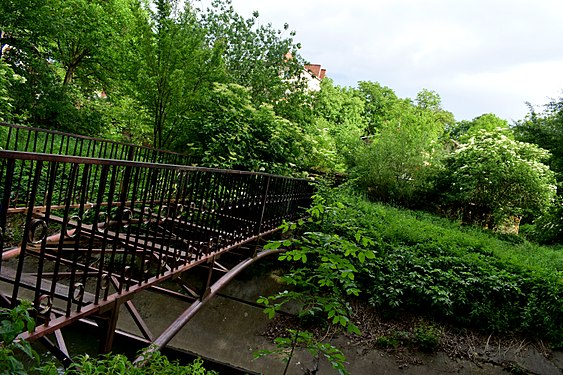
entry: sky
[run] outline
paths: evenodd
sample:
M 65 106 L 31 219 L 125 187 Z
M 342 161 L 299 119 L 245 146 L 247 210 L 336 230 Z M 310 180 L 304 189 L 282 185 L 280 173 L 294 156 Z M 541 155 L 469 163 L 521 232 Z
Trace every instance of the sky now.
M 278 30 L 287 22 L 290 30 L 296 31 L 295 41 L 302 44 L 301 54 L 308 62 L 322 65 L 337 85 L 355 87 L 359 81 L 374 81 L 393 89 L 399 97 L 414 98 L 423 88 L 436 91 L 442 99 L 442 108 L 452 112 L 457 120 L 470 120 L 484 113 L 493 113 L 510 122 L 520 120 L 529 112 L 526 102 L 541 106 L 563 95 L 563 0 L 290 0 L 232 0 L 233 7 L 241 15 L 249 18 L 254 10 L 258 11 L 260 23 L 270 23 Z

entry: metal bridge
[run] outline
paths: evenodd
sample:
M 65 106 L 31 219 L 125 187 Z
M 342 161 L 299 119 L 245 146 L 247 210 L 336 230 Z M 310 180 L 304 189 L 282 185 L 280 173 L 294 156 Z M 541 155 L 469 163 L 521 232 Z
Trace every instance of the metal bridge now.
M 0 123 L 0 247 L 2 254 L 0 265 L 0 305 L 13 308 L 22 299 L 32 300 L 37 327 L 32 331 L 21 335 L 24 340 L 40 340 L 59 358 L 69 360 L 60 329 L 84 318 L 100 326 L 100 352 L 107 352 L 111 349 L 121 306 L 125 306 L 138 327 L 144 341 L 161 347 L 167 344 L 181 328 L 217 290 L 252 262 L 276 251 L 258 251 L 256 240 L 275 231 L 284 220 L 294 220 L 303 214 L 303 208 L 309 206 L 313 188 L 309 181 L 267 174 L 194 167 L 194 159 L 184 155 L 128 144 L 52 131 Z M 164 331 L 155 337 L 132 300 L 138 292 L 149 289 L 192 304 Z M 196 284 L 184 275 L 198 269 Z

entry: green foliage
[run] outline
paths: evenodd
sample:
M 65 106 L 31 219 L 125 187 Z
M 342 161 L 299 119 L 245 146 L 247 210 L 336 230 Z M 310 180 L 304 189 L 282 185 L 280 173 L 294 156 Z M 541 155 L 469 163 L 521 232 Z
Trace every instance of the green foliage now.
M 262 297 L 257 301 L 265 306 L 265 312 L 271 317 L 285 304 L 291 301 L 296 301 L 302 307 L 299 316 L 306 321 L 320 323 L 326 321 L 343 327 L 350 333 L 358 334 L 359 330 L 350 318 L 350 307 L 346 300 L 347 296 L 358 296 L 360 292 L 356 279 L 357 265 L 375 258 L 374 252 L 366 248 L 372 244 L 372 240 L 359 231 L 355 235 L 352 241 L 335 234 L 312 231 L 292 240 L 274 241 L 265 246 L 265 249 L 274 249 L 285 245 L 291 249 L 279 256 L 279 261 L 288 262 L 293 266 L 290 272 L 283 276 L 282 281 L 295 288 L 291 291 L 285 291 L 269 297 Z M 311 221 L 320 220 L 321 215 L 329 215 L 333 208 L 324 206 L 319 200 L 309 211 L 312 216 Z
M 358 83 L 358 93 L 365 103 L 363 115 L 367 122 L 367 134 L 372 135 L 377 134 L 380 129 L 390 120 L 394 119 L 394 111 L 393 109 L 400 100 L 392 89 L 386 87 L 382 87 L 379 83 L 375 82 L 364 81 Z
M 502 132 L 508 137 L 512 138 L 512 133 L 509 129 L 508 122 L 491 113 L 487 113 L 477 117 L 470 121 L 465 120 L 454 124 L 450 124 L 447 129 L 451 138 L 460 141 L 466 141 L 466 140 L 482 131 L 493 132 Z
M 274 340 L 276 347 L 274 350 L 260 350 L 254 353 L 255 358 L 260 358 L 269 355 L 281 356 L 282 361 L 287 364 L 284 373 L 286 374 L 290 362 L 293 356 L 295 349 L 304 349 L 314 358 L 315 364 L 315 369 L 307 369 L 308 373 L 312 371 L 314 372 L 318 371 L 318 365 L 321 357 L 326 358 L 333 368 L 337 370 L 339 374 L 345 375 L 348 374 L 345 366 L 346 360 L 341 351 L 335 347 L 327 343 L 320 342 L 315 338 L 313 334 L 307 331 L 300 331 L 288 329 L 289 337 L 278 337 Z
M 187 125 L 187 116 L 191 111 L 191 106 L 198 102 L 210 90 L 213 82 L 224 80 L 224 72 L 220 56 L 221 48 L 208 48 L 205 31 L 199 23 L 194 10 L 188 2 L 183 6 L 179 0 L 160 0 L 147 3 L 144 12 L 137 12 L 135 20 L 137 35 L 132 47 L 132 62 L 127 73 L 131 94 L 147 111 L 152 123 L 153 135 L 152 144 L 158 148 L 180 148 L 175 140 L 185 132 Z M 185 143 L 180 151 L 185 152 Z
M 308 223 L 307 232 L 297 239 L 303 243 L 310 240 L 311 233 L 322 240 L 322 245 L 300 250 L 300 254 L 291 249 L 285 257 L 295 263 L 288 280 L 303 279 L 312 284 L 309 290 L 325 298 L 320 285 L 323 280 L 320 265 L 329 264 L 334 254 L 347 260 L 350 264 L 339 261 L 343 268 L 348 266 L 354 276 L 349 280 L 338 266 L 333 269 L 335 290 L 345 299 L 347 283 L 353 282 L 353 291 L 390 315 L 405 310 L 490 332 L 518 332 L 537 338 L 549 340 L 556 346 L 563 346 L 563 334 L 560 329 L 563 324 L 563 257 L 560 251 L 532 245 L 525 241 L 515 241 L 508 237 L 497 238 L 492 233 L 466 227 L 426 214 L 404 211 L 368 202 L 345 189 L 323 192 L 325 201 L 315 209 L 323 218 Z M 419 346 L 432 347 L 432 330 L 418 332 Z M 343 257 L 351 246 L 356 248 L 356 256 Z M 359 252 L 374 254 L 360 262 Z M 278 299 L 269 299 L 269 307 L 277 308 Z M 322 258 L 315 261 L 318 252 Z M 347 306 L 344 301 L 338 306 Z M 363 237 L 368 239 L 364 246 Z M 320 315 L 325 321 L 328 316 Z M 293 292 L 285 292 L 291 297 Z
M 314 121 L 306 127 L 307 142 L 311 147 L 308 163 L 312 168 L 324 171 L 335 171 L 344 172 L 354 156 L 354 151 L 359 145 L 361 136 L 365 133 L 365 120 L 363 115 L 364 105 L 363 101 L 357 94 L 356 90 L 335 86 L 330 79 L 326 78 L 321 82 L 321 90 L 314 96 L 313 104 Z
M 553 173 L 541 161 L 546 159 L 548 155 L 546 151 L 533 145 L 513 140 L 506 136 L 502 130 L 492 131 L 479 130 L 445 160 L 445 166 L 439 187 L 446 206 L 450 204 L 454 214 L 462 216 L 464 222 L 485 226 L 491 229 L 496 228 L 511 217 L 520 217 L 526 214 L 531 215 L 539 213 L 551 204 L 555 191 L 555 182 Z
M 526 236 L 531 240 L 533 240 L 539 243 L 548 244 L 555 244 L 553 243 L 562 244 L 563 242 L 563 198 L 558 194 L 548 209 L 535 218 L 534 222 Z
M 421 324 L 414 328 L 414 343 L 421 351 L 426 352 L 435 352 L 437 349 L 440 342 L 441 332 L 439 328 L 433 325 L 429 324 Z
M 14 99 L 12 91 L 12 85 L 24 79 L 23 78 L 15 74 L 11 67 L 6 63 L 0 59 L 0 121 L 10 121 L 14 120 L 14 113 L 13 105 Z
M 529 104 L 530 113 L 522 120 L 516 123 L 514 129 L 515 136 L 518 140 L 535 144 L 551 153 L 551 157 L 549 161 L 549 166 L 558 176 L 558 180 L 561 180 L 561 175 L 563 172 L 563 98 L 553 100 L 544 107 L 543 111 L 537 112 L 532 105 Z
M 444 124 L 432 109 L 414 106 L 408 100 L 396 100 L 388 110 L 388 118 L 379 127 L 377 134 L 370 138 L 370 142 L 357 149 L 356 166 L 353 171 L 353 176 L 360 189 L 366 192 L 374 199 L 405 205 L 416 205 L 423 200 L 424 195 L 432 189 L 432 178 L 438 169 L 443 151 L 440 139 L 444 130 Z
M 233 84 L 215 84 L 212 91 L 195 106 L 197 108 L 189 118 L 189 125 L 184 142 L 188 142 L 193 151 L 201 156 L 203 165 L 213 167 L 230 168 L 279 173 L 289 173 L 292 168 L 288 166 L 301 164 L 300 157 L 303 153 L 303 137 L 300 130 L 295 124 L 276 115 L 270 106 L 264 105 L 256 107 L 252 104 L 249 90 L 241 86 Z
M 14 113 L 21 118 L 25 116 L 42 126 L 91 134 L 96 134 L 102 127 L 107 127 L 96 105 L 91 105 L 90 101 L 101 97 L 103 91 L 110 88 L 122 63 L 124 45 L 129 29 L 129 10 L 139 4 L 132 0 L 93 1 L 77 0 L 63 0 L 31 1 L 11 0 L 2 3 L 0 7 L 0 23 L 3 33 L 1 41 L 6 48 L 2 57 L 25 82 L 12 85 L 14 100 Z M 104 112 L 111 108 L 104 106 Z
M 439 346 L 442 334 L 442 333 L 438 327 L 432 324 L 424 323 L 420 323 L 411 330 L 413 331 L 394 331 L 387 335 L 380 336 L 376 339 L 376 343 L 379 347 L 386 348 L 395 349 L 399 347 L 411 347 L 419 350 L 423 352 L 431 353 L 436 352 Z
M 69 367 L 65 374 L 89 375 L 106 374 L 112 375 L 125 374 L 131 375 L 154 374 L 171 375 L 176 374 L 199 375 L 211 375 L 218 374 L 214 371 L 207 371 L 203 366 L 203 361 L 200 359 L 195 360 L 192 364 L 184 366 L 176 362 L 171 362 L 158 351 L 145 351 L 141 353 L 143 359 L 141 366 L 133 364 L 128 358 L 122 355 L 115 355 L 111 354 L 96 358 L 91 357 L 87 355 L 81 356 Z
M 157 350 L 146 350 L 139 353 L 142 358 L 141 365 L 133 364 L 126 356 L 110 354 L 100 357 L 91 357 L 87 355 L 79 356 L 64 373 L 69 375 L 122 374 L 140 375 L 145 374 L 159 374 L 166 375 L 171 374 L 206 375 L 217 375 L 215 371 L 207 371 L 203 366 L 203 362 L 200 358 L 188 365 L 181 365 L 177 362 L 171 362 Z M 16 336 L 25 331 L 31 331 L 35 325 L 34 319 L 30 316 L 29 311 L 32 307 L 30 301 L 24 301 L 13 309 L 0 308 L 0 374 L 13 374 L 26 375 L 32 370 L 36 373 L 53 375 L 61 374 L 61 370 L 57 368 L 52 361 L 40 367 L 32 369 L 25 367 L 17 354 L 19 351 L 39 365 L 39 356 L 27 341 L 18 340 Z
M 294 95 L 299 96 L 305 88 L 305 83 L 300 77 L 303 66 L 303 61 L 297 53 L 301 46 L 293 40 L 295 32 L 289 30 L 289 25 L 285 24 L 283 30 L 275 30 L 270 23 L 261 23 L 258 12 L 254 12 L 252 17 L 247 19 L 236 13 L 229 0 L 213 0 L 208 10 L 199 12 L 202 27 L 206 30 L 210 45 L 222 47 L 222 58 L 225 63 L 229 78 L 229 82 L 248 87 L 251 91 L 252 104 L 257 107 L 265 103 L 274 106 L 278 115 L 277 108 L 285 108 L 284 102 L 288 96 Z
M 28 311 L 31 307 L 31 302 L 23 302 L 13 309 L 0 308 L 0 374 L 18 374 L 25 375 L 27 372 L 23 364 L 15 355 L 16 351 L 21 351 L 25 356 L 39 362 L 38 356 L 27 342 L 16 339 L 21 332 L 33 330 L 35 324 Z

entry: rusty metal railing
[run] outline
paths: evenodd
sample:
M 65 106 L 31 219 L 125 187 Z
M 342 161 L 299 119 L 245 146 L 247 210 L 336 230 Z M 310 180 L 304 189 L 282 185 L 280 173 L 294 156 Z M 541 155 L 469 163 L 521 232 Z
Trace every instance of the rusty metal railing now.
M 276 229 L 283 221 L 297 218 L 310 203 L 312 188 L 308 181 L 266 174 L 97 158 L 5 150 L 0 152 L 0 247 L 2 254 L 0 265 L 0 298 L 13 306 L 22 298 L 32 300 L 41 325 L 26 337 L 40 337 L 80 318 L 103 311 L 119 301 L 126 301 L 136 292 L 158 283 Z M 110 145 L 79 136 L 73 147 L 91 150 Z M 33 150 L 51 153 L 56 150 L 44 144 L 55 144 L 50 136 L 39 143 L 30 135 L 27 144 L 33 140 Z M 138 155 L 139 148 L 132 151 L 124 146 L 121 150 L 103 154 L 117 159 L 126 154 Z M 12 134 L 7 138 L 14 142 L 19 128 L 11 127 Z M 88 150 L 86 155 L 99 157 Z
M 148 147 L 69 133 L 26 126 L 4 123 L 0 122 L 0 150 L 22 151 L 72 156 L 80 156 L 84 157 L 134 161 L 167 164 L 198 165 L 198 158 L 165 150 L 160 150 Z

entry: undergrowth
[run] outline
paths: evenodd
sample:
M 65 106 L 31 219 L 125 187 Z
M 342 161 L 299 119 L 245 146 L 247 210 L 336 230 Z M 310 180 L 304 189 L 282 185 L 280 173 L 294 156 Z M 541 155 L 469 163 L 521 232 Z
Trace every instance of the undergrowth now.
M 399 209 L 368 201 L 345 188 L 322 191 L 311 211 L 312 219 L 305 224 L 303 232 L 290 244 L 287 240 L 279 244 L 291 248 L 281 259 L 292 263 L 293 267 L 287 279 L 297 286 L 299 293 L 315 293 L 323 300 L 339 291 L 344 299 L 349 295 L 358 295 L 388 315 L 408 311 L 466 327 L 476 328 L 488 333 L 512 333 L 549 341 L 556 349 L 563 346 L 563 253 L 557 249 L 535 245 L 517 236 L 501 236 L 483 230 L 462 226 L 456 223 L 427 214 Z M 329 320 L 336 314 L 326 309 L 327 299 L 318 311 L 326 310 Z M 347 311 L 340 309 L 335 316 L 346 320 Z M 327 265 L 333 273 L 327 289 Z M 287 295 L 266 301 L 280 303 Z M 335 289 L 338 282 L 342 286 Z

